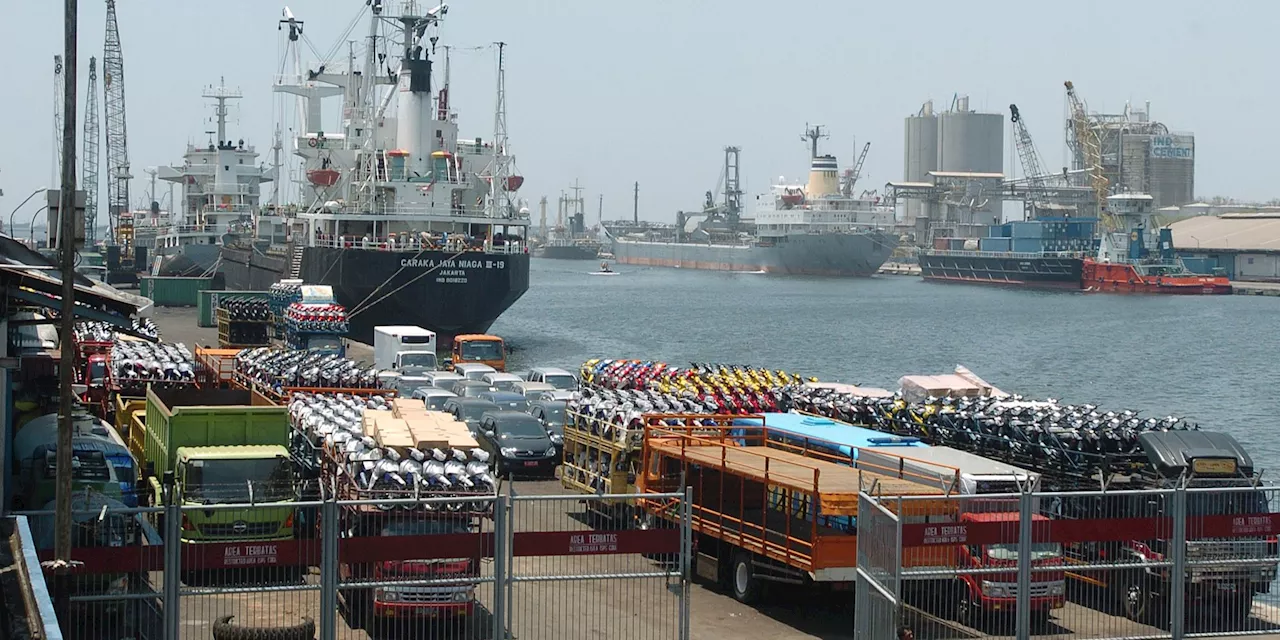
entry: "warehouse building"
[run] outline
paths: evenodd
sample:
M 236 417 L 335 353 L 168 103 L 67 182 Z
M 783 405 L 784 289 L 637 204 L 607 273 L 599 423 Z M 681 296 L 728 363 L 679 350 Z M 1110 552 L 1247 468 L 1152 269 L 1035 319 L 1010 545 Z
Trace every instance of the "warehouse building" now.
M 1175 249 L 1189 269 L 1201 273 L 1222 273 L 1233 280 L 1280 282 L 1280 213 L 1236 213 L 1213 216 L 1198 216 L 1179 221 L 1171 225 Z

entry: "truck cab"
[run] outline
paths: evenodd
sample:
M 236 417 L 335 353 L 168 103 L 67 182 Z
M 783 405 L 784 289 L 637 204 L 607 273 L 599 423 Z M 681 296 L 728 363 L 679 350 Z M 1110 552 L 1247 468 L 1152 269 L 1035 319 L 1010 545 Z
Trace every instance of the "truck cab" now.
M 312 334 L 300 334 L 296 336 L 301 349 L 319 352 L 324 354 L 335 355 L 339 357 L 345 357 L 346 353 L 346 345 L 344 340 L 339 335 L 314 333 Z
M 451 359 L 451 366 L 463 363 L 479 363 L 488 365 L 497 371 L 502 372 L 506 370 L 506 355 L 505 344 L 501 337 L 485 334 L 463 334 L 454 337 Z
M 1007 544 L 963 545 L 958 546 L 959 561 L 953 566 L 963 567 L 964 571 L 991 569 L 1007 569 L 1008 573 L 962 573 L 958 581 L 954 607 L 959 622 L 972 626 L 979 626 L 982 618 L 1013 614 L 1017 606 L 1017 574 L 1020 557 L 1020 545 L 1016 542 Z M 1032 566 L 1030 604 L 1032 625 L 1043 626 L 1047 621 L 1051 611 L 1065 606 L 1065 571 L 1041 571 L 1040 568 L 1063 567 L 1064 557 L 1062 545 L 1057 543 L 1032 543 L 1030 551 Z M 1003 512 L 962 513 L 959 520 L 961 524 L 976 523 L 1005 523 L 1015 529 L 1021 516 L 1016 510 Z M 1033 521 L 1048 522 L 1048 517 L 1033 514 Z
M 375 326 L 374 331 L 374 345 L 375 366 L 380 369 L 397 371 L 409 375 L 435 371 L 438 367 L 436 334 L 429 330 L 415 326 Z
M 281 446 L 247 445 L 243 446 L 184 447 L 177 450 L 176 486 L 182 503 L 186 505 L 249 504 L 261 505 L 295 500 L 293 469 L 287 450 Z M 266 540 L 287 539 L 293 537 L 293 513 L 291 508 L 257 508 L 243 510 L 188 510 L 183 513 L 182 536 L 184 542 L 221 542 L 229 539 Z

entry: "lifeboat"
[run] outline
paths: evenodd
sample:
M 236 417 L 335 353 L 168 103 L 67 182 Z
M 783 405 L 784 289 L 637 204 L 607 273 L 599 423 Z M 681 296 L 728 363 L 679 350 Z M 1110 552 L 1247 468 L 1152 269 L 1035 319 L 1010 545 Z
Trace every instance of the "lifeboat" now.
M 1082 279 L 1085 290 L 1103 292 L 1196 295 L 1223 295 L 1232 293 L 1232 285 L 1226 277 L 1195 274 L 1183 271 L 1176 271 L 1168 273 L 1147 273 L 1137 265 L 1130 263 L 1107 263 L 1085 258 L 1083 266 Z
M 506 183 L 507 181 L 506 191 L 517 191 L 523 184 L 524 180 L 523 176 L 517 175 L 507 176 Z
M 339 171 L 332 169 L 313 169 L 307 171 L 307 177 L 309 182 L 315 186 L 324 187 L 330 187 L 337 183 L 340 177 Z
M 803 203 L 805 199 L 805 195 L 803 191 L 799 189 L 785 189 L 781 197 L 783 204 L 790 207 L 799 205 Z

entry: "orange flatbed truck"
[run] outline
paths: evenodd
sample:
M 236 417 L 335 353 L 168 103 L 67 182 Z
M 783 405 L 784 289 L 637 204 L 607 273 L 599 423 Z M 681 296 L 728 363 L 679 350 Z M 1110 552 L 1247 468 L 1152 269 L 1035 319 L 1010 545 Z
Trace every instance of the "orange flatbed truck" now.
M 929 471 L 934 481 L 889 468 L 881 472 L 850 466 L 819 450 L 772 441 L 767 426 L 707 426 L 707 416 L 677 416 L 647 415 L 642 452 L 643 465 L 638 487 L 644 509 L 659 518 L 677 519 L 677 506 L 661 500 L 645 500 L 643 494 L 679 491 L 684 485 L 692 489 L 693 502 L 690 506 L 697 574 L 725 585 L 740 602 L 752 603 L 759 597 L 763 581 L 797 585 L 816 583 L 846 589 L 852 586 L 856 573 L 857 518 L 860 489 L 874 490 L 883 496 L 938 496 L 938 500 L 914 500 L 903 503 L 911 508 L 903 516 L 955 517 L 956 502 L 936 479 L 959 476 L 958 470 L 940 465 Z M 903 566 L 931 566 L 936 564 L 937 549 L 904 549 Z

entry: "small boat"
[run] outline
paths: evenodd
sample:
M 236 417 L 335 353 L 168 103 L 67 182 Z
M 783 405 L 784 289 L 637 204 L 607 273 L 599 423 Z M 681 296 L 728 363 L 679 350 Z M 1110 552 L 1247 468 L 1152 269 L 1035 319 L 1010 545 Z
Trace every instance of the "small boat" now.
M 606 275 L 610 276 L 614 275 L 618 275 L 618 273 L 612 270 L 608 262 L 602 260 L 599 271 L 590 272 L 589 275 Z

